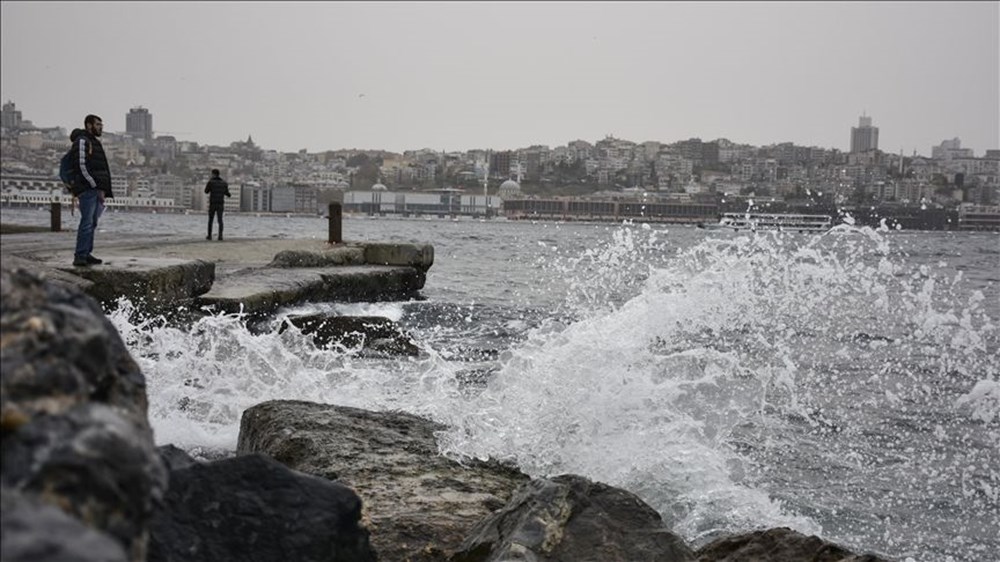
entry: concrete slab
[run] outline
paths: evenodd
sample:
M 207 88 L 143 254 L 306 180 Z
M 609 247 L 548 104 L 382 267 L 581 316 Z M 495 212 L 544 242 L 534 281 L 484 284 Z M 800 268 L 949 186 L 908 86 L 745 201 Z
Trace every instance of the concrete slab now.
M 88 267 L 54 266 L 58 270 L 86 279 L 92 283 L 85 291 L 105 305 L 112 305 L 123 297 L 150 313 L 162 313 L 174 308 L 193 304 L 194 298 L 208 291 L 215 280 L 215 264 L 202 260 L 186 260 L 171 258 L 151 258 L 115 257 L 109 259 L 103 264 Z
M 338 266 L 319 268 L 267 268 L 245 269 L 218 279 L 209 291 L 195 300 L 198 305 L 225 312 L 244 312 L 257 317 L 266 316 L 281 307 L 306 302 L 339 302 L 404 300 L 417 297 L 425 281 L 425 274 L 416 268 L 391 266 L 364 265 L 360 266 Z
M 244 312 L 259 316 L 270 314 L 280 307 L 308 301 L 344 302 L 357 301 L 403 300 L 416 297 L 424 284 L 427 270 L 433 263 L 433 246 L 422 244 L 365 243 L 350 242 L 331 244 L 319 239 L 236 239 L 220 241 L 194 238 L 189 235 L 155 235 L 102 233 L 94 253 L 105 262 L 100 265 L 82 268 L 71 265 L 75 234 L 71 232 L 28 232 L 0 236 L 0 253 L 5 266 L 23 267 L 61 283 L 77 286 L 107 305 L 112 305 L 123 295 L 152 313 L 180 306 L 207 306 L 226 312 Z

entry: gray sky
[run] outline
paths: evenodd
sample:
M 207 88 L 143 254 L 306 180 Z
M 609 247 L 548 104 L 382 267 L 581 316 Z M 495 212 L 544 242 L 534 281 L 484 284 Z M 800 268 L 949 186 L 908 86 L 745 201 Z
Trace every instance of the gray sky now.
M 880 149 L 930 154 L 930 147 L 957 136 L 979 156 L 988 148 L 1000 148 L 1000 2 L 664 2 L 492 2 L 273 2 L 2 2 L 0 93 L 38 126 L 80 127 L 85 113 L 102 115 L 107 131 L 123 131 L 128 108 L 140 105 L 152 111 L 156 132 L 202 143 L 226 145 L 251 135 L 260 146 L 283 151 L 351 148 L 465 150 L 477 148 L 510 149 L 536 144 L 559 146 L 577 138 L 594 142 L 609 134 L 636 142 L 723 138 L 758 145 L 784 142 L 848 150 L 851 129 L 864 111 L 880 129 Z

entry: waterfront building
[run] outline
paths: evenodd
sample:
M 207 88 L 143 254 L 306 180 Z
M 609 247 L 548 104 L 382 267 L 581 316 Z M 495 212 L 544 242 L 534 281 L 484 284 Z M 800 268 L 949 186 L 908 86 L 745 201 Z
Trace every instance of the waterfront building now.
M 718 221 L 718 206 L 713 203 L 701 203 L 676 198 L 618 197 L 604 196 L 606 197 L 527 197 L 504 200 L 503 213 L 508 219 L 517 220 L 521 219 L 577 221 L 612 221 L 631 220 L 642 222 L 693 224 L 705 221 Z
M 959 230 L 977 230 L 1000 231 L 1000 206 L 996 205 L 979 205 L 964 203 L 959 206 L 958 213 Z
M 36 207 L 47 211 L 54 202 L 71 209 L 76 205 L 75 198 L 66 190 L 60 184 L 59 188 L 31 188 L 0 192 L 0 206 L 7 207 Z M 105 205 L 109 211 L 124 210 L 131 210 L 165 212 L 174 212 L 182 210 L 170 199 L 139 197 L 117 197 L 105 199 Z
M 321 211 L 318 204 L 318 190 L 315 185 L 305 184 L 294 184 L 292 186 L 294 193 L 294 211 L 297 213 L 306 213 L 310 214 L 317 213 Z
M 397 192 L 377 190 L 363 191 L 345 191 L 343 201 L 343 210 L 347 213 L 360 213 L 368 215 L 383 215 L 455 217 L 461 216 L 477 217 L 491 217 L 499 214 L 501 204 L 499 197 L 488 195 L 467 195 L 456 189 L 442 189 L 424 192 Z
M 288 185 L 276 185 L 271 190 L 271 206 L 269 211 L 279 213 L 291 213 L 296 211 L 295 204 L 295 188 Z
M 240 210 L 246 212 L 270 212 L 271 208 L 271 192 L 270 188 L 258 182 L 251 181 L 242 183 L 240 187 Z
M 192 197 L 192 189 L 188 186 L 186 186 L 184 181 L 181 177 L 168 173 L 156 175 L 150 178 L 150 184 L 156 196 L 160 198 L 173 200 L 178 208 L 187 209 L 191 209 Z
M 64 189 L 63 183 L 58 177 L 52 176 L 43 176 L 27 174 L 5 174 L 0 177 L 0 190 L 4 193 L 12 193 L 20 191 L 46 191 Z
M 229 213 L 240 212 L 240 208 L 242 184 L 236 183 L 230 183 L 229 186 L 231 197 L 224 199 L 224 212 Z M 207 211 L 208 207 L 208 194 L 204 194 L 204 183 L 194 185 L 192 189 L 192 210 Z

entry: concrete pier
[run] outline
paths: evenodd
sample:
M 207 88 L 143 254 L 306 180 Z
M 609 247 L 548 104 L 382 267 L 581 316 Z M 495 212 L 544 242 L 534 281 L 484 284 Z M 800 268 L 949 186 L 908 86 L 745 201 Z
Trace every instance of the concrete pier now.
M 407 300 L 418 296 L 434 258 L 433 247 L 427 244 L 407 244 L 344 242 L 333 244 L 321 239 L 230 239 L 214 242 L 189 236 L 100 233 L 93 253 L 105 263 L 88 267 L 71 266 L 75 234 L 71 231 L 6 233 L 0 236 L 0 256 L 4 268 L 19 267 L 59 283 L 78 286 L 110 309 L 124 296 L 143 312 L 160 314 L 181 309 L 246 313 L 253 317 L 265 317 L 283 306 L 319 301 L 334 302 Z

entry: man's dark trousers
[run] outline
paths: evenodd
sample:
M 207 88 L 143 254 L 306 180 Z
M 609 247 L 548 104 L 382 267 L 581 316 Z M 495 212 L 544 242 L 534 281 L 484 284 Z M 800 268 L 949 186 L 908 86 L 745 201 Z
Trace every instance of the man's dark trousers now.
M 223 240 L 223 230 L 224 226 L 223 219 L 224 204 L 209 204 L 208 227 L 208 235 L 206 239 L 211 239 L 214 218 L 218 216 L 218 239 Z

